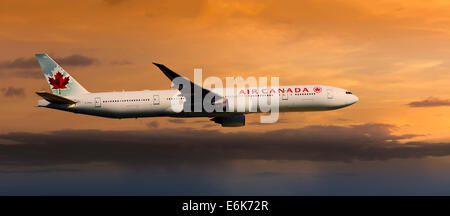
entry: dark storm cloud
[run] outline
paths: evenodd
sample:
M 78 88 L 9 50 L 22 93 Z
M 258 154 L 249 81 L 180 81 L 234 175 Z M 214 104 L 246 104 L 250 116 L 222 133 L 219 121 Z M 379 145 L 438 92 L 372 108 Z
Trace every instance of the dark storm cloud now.
M 408 104 L 411 107 L 428 107 L 445 106 L 450 106 L 450 100 L 448 99 L 441 99 L 433 97 L 430 97 L 426 99 L 421 101 L 415 101 Z
M 37 60 L 34 56 L 29 58 L 19 58 L 9 61 L 1 61 L 0 64 L 0 69 L 33 69 L 40 68 Z M 66 57 L 54 58 L 55 61 L 63 67 L 66 66 L 88 66 L 98 62 L 98 60 L 94 58 L 89 57 L 77 54 L 76 54 L 71 55 Z
M 88 66 L 93 64 L 98 63 L 98 60 L 94 58 L 89 57 L 77 54 L 74 54 L 69 56 L 61 58 L 55 58 L 54 60 L 63 67 L 66 66 Z
M 11 87 L 7 87 L 9 88 L 4 88 L 0 89 L 4 96 L 7 97 L 13 97 L 18 96 L 16 97 L 21 97 L 25 96 L 25 93 L 24 88 L 19 88 Z
M 184 124 L 188 125 L 193 124 L 205 124 L 204 127 L 205 128 L 210 127 L 215 125 L 210 123 L 212 122 L 210 120 L 205 118 L 206 119 L 193 119 L 189 118 L 185 119 L 179 118 L 172 118 L 174 119 L 169 119 L 166 121 L 175 124 Z
M 386 160 L 396 158 L 421 158 L 429 156 L 441 156 L 450 155 L 450 143 L 435 143 L 415 142 L 399 143 L 400 140 L 418 136 L 413 134 L 397 135 L 390 134 L 394 126 L 381 124 L 365 124 L 346 127 L 336 126 L 311 126 L 298 129 L 279 130 L 266 133 L 241 132 L 225 133 L 218 131 L 209 131 L 186 129 L 180 129 L 140 131 L 67 130 L 42 133 L 14 132 L 0 135 L 0 140 L 12 141 L 19 144 L 0 144 L 0 165 L 43 165 L 82 164 L 96 162 L 108 162 L 126 165 L 176 164 L 187 163 L 201 163 L 205 164 L 244 159 L 253 160 L 298 160 L 321 161 L 340 161 L 349 162 L 357 160 Z
M 4 61 L 0 62 L 0 69 L 15 69 L 17 68 L 22 69 L 39 67 L 39 65 L 38 61 L 34 58 L 18 58 L 11 61 Z
M 186 123 L 186 121 L 182 119 L 169 119 L 168 122 L 178 124 L 182 124 Z
M 59 168 L 55 168 L 51 169 L 45 168 L 47 169 L 24 169 L 10 170 L 12 169 L 4 170 L 0 170 L 0 174 L 19 174 L 30 173 L 34 174 L 39 173 L 46 173 L 65 172 L 77 172 L 81 171 L 81 169 L 77 169 Z
M 0 78 L 6 78 L 10 77 L 25 78 L 37 79 L 44 78 L 38 62 L 34 56 L 29 58 L 19 58 L 9 61 L 4 61 L 0 62 Z M 54 58 L 55 61 L 63 67 L 66 66 L 88 66 L 99 62 L 97 59 L 77 54 L 74 54 L 69 56 L 60 58 Z
M 159 123 L 157 121 L 154 121 L 147 123 L 147 126 L 150 128 L 158 128 L 159 127 Z

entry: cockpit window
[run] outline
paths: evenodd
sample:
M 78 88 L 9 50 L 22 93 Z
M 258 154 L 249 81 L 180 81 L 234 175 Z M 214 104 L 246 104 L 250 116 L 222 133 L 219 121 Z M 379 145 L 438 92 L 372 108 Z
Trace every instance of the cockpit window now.
M 352 92 L 348 91 L 344 92 L 347 94 L 352 94 Z

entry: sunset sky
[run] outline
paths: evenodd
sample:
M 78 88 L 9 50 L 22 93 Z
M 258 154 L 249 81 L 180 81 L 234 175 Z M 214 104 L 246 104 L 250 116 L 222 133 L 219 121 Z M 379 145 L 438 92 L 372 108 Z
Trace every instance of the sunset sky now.
M 438 175 L 437 167 L 448 170 L 450 163 L 450 27 L 450 2 L 442 0 L 354 1 L 315 0 L 311 1 L 220 0 L 160 1 L 153 0 L 25 1 L 1 0 L 0 5 L 0 137 L 2 151 L 0 175 L 6 175 L 11 182 L 24 176 L 12 176 L 7 173 L 19 169 L 30 175 L 30 170 L 55 170 L 63 172 L 82 169 L 90 179 L 100 169 L 110 177 L 122 172 L 120 167 L 162 164 L 171 169 L 175 166 L 181 172 L 195 173 L 202 169 L 190 157 L 178 159 L 192 168 L 187 168 L 173 161 L 136 159 L 108 156 L 82 160 L 59 160 L 50 144 L 31 160 L 24 156 L 39 148 L 32 142 L 46 142 L 53 138 L 82 137 L 102 144 L 96 147 L 118 152 L 124 149 L 139 156 L 140 146 L 151 156 L 164 155 L 170 158 L 175 156 L 163 149 L 157 154 L 148 146 L 138 141 L 129 149 L 95 136 L 113 136 L 120 140 L 132 134 L 147 140 L 158 139 L 158 134 L 170 136 L 170 129 L 176 134 L 171 139 L 188 139 L 200 149 L 209 148 L 208 142 L 219 138 L 233 142 L 243 137 L 251 143 L 263 137 L 283 137 L 292 149 L 285 150 L 282 146 L 237 146 L 221 154 L 199 150 L 197 157 L 214 154 L 217 158 L 204 157 L 205 161 L 225 160 L 231 177 L 255 168 L 261 175 L 287 183 L 298 177 L 294 175 L 273 177 L 274 170 L 287 172 L 302 169 L 302 173 L 340 173 L 349 178 L 355 172 L 369 179 L 386 166 L 391 167 L 388 173 L 409 169 L 405 164 L 414 164 L 431 175 Z M 223 128 L 205 119 L 189 119 L 151 118 L 115 120 L 51 110 L 36 107 L 39 97 L 34 92 L 49 89 L 35 57 L 34 53 L 47 53 L 90 92 L 155 89 L 170 89 L 170 82 L 151 62 L 163 63 L 180 74 L 193 79 L 193 68 L 203 68 L 203 77 L 214 76 L 224 78 L 228 76 L 280 76 L 280 85 L 323 84 L 349 89 L 359 97 L 359 103 L 337 111 L 304 113 L 282 113 L 277 124 L 259 124 L 259 114 L 247 115 L 247 126 L 239 128 Z M 235 183 L 241 188 L 251 185 L 249 179 L 224 180 L 223 173 L 203 174 L 203 180 L 212 176 L 222 183 L 223 188 L 210 193 L 240 192 L 231 186 Z M 306 187 L 298 193 L 311 194 L 326 190 L 322 188 L 315 190 Z M 78 156 L 88 154 L 77 149 L 75 142 L 68 146 Z M 305 179 L 295 184 L 306 185 L 319 184 L 313 179 Z M 272 194 L 282 194 L 290 189 L 272 187 Z M 372 168 L 377 171 L 364 175 L 358 171 Z M 181 153 L 177 141 L 167 143 Z M 36 182 L 54 178 L 53 174 L 47 174 Z M 196 193 L 206 189 L 197 185 L 191 192 Z M 107 153 L 94 149 L 92 154 L 98 156 Z M 378 163 L 395 159 L 392 166 Z M 400 176 L 393 181 L 401 185 L 404 176 Z M 201 136 L 210 133 L 204 139 L 195 139 L 194 134 Z M 183 152 L 189 152 L 191 147 L 182 145 Z M 300 138 L 307 141 L 294 148 Z M 0 186 L 0 192 L 8 190 L 7 186 Z M 336 187 L 330 191 L 346 193 Z M 289 152 L 300 151 L 298 158 Z M 260 184 L 270 187 L 270 180 Z M 10 163 L 17 164 L 18 168 L 5 165 Z M 351 168 L 344 164 L 353 160 Z M 336 138 L 327 140 L 323 134 Z M 362 177 L 358 180 L 364 189 Z M 366 147 L 374 150 L 365 152 Z

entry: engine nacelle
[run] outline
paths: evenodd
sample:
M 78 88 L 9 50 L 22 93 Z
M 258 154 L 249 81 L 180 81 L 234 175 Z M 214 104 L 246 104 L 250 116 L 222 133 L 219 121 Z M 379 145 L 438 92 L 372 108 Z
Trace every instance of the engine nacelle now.
M 238 115 L 228 116 L 219 117 L 215 117 L 210 120 L 213 121 L 216 123 L 220 124 L 224 127 L 238 127 L 245 126 L 245 116 L 242 114 Z

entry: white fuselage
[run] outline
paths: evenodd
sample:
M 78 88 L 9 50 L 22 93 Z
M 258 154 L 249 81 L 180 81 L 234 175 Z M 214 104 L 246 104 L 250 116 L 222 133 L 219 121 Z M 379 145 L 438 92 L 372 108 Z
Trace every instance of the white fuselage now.
M 77 102 L 71 105 L 65 105 L 50 103 L 45 100 L 40 100 L 38 106 L 63 110 L 78 113 L 114 118 L 131 118 L 163 116 L 184 117 L 210 117 L 227 115 L 239 113 L 251 113 L 252 111 L 261 112 L 259 105 L 258 100 L 270 100 L 271 97 L 277 97 L 280 112 L 311 111 L 319 111 L 339 109 L 348 106 L 357 102 L 358 98 L 347 90 L 335 87 L 322 85 L 300 85 L 296 86 L 282 86 L 274 88 L 268 87 L 251 87 L 243 89 L 233 89 L 234 94 L 227 95 L 230 89 L 212 89 L 211 91 L 223 95 L 226 100 L 234 100 L 237 107 L 241 101 L 246 102 L 244 111 L 234 108 L 232 112 L 224 112 L 220 113 L 216 112 L 209 113 L 205 112 L 190 112 L 180 111 L 187 99 L 181 96 L 179 90 L 152 90 L 134 91 L 91 93 L 66 97 Z

